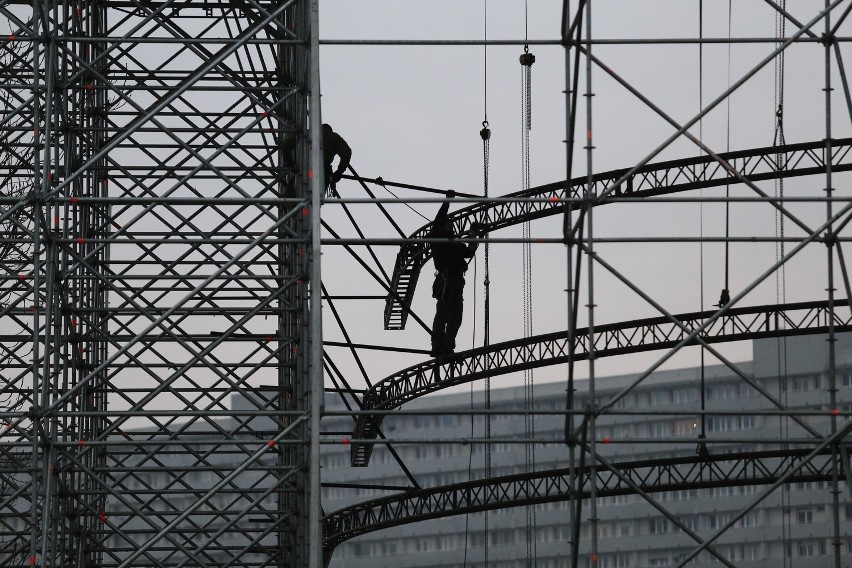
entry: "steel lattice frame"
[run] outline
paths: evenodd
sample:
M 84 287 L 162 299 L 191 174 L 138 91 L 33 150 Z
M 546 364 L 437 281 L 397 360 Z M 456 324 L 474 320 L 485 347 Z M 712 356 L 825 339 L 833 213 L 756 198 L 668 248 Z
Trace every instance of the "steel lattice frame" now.
M 849 313 L 848 301 L 835 302 L 836 312 L 828 313 L 828 302 L 781 305 L 730 309 L 722 316 L 716 311 L 655 318 L 598 326 L 594 345 L 590 345 L 589 328 L 576 329 L 573 345 L 568 345 L 564 331 L 500 343 L 459 353 L 448 360 L 431 360 L 400 371 L 378 382 L 364 393 L 361 411 L 394 409 L 415 398 L 458 385 L 523 370 L 568 363 L 569 358 L 574 361 L 586 360 L 592 352 L 597 358 L 701 344 L 709 348 L 709 344 L 774 337 L 784 337 L 826 333 L 833 327 L 836 332 L 852 332 L 852 317 Z M 353 467 L 364 467 L 368 465 L 373 446 L 359 440 L 375 440 L 385 415 L 365 413 L 359 416 L 352 435 L 351 462 Z M 762 389 L 765 397 L 778 407 L 782 406 L 771 394 Z M 751 377 L 742 377 L 754 387 L 761 389 Z
M 318 458 L 320 322 L 309 307 L 319 288 L 318 215 L 322 168 L 315 168 L 320 156 L 319 122 L 317 17 L 315 0 L 223 1 L 0 1 L 0 23 L 9 30 L 0 41 L 0 82 L 2 274 L 0 280 L 2 435 L 0 477 L 0 564 L 39 566 L 318 566 L 319 504 Z M 240 413 L 231 410 L 234 395 L 247 403 Z
M 3 426 L 0 469 L 0 557 L 5 564 L 45 566 L 319 566 L 320 312 L 310 300 L 319 298 L 319 204 L 324 182 L 320 164 L 319 113 L 316 0 L 0 1 L 0 16 L 11 31 L 0 43 L 2 157 L 0 161 L 0 229 L 3 233 L 0 296 Z M 808 225 L 754 184 L 760 180 L 820 173 L 831 197 L 833 173 L 849 168 L 849 141 L 831 138 L 830 75 L 826 74 L 826 132 L 822 141 L 719 155 L 688 132 L 700 118 L 796 41 L 823 41 L 827 68 L 837 63 L 852 116 L 833 14 L 849 14 L 850 0 L 830 0 L 801 23 L 784 13 L 796 29 L 774 51 L 689 122 L 680 125 L 592 55 L 591 1 L 564 2 L 562 39 L 565 50 L 567 175 L 584 152 L 588 175 L 514 195 L 514 201 L 477 204 L 454 217 L 464 233 L 477 220 L 494 231 L 527 220 L 562 214 L 567 255 L 568 330 L 549 343 L 498 346 L 464 360 L 475 380 L 476 356 L 519 369 L 557 348 L 573 382 L 575 362 L 588 359 L 593 399 L 596 358 L 625 339 L 625 352 L 663 346 L 667 353 L 637 377 L 632 389 L 681 348 L 698 342 L 708 347 L 717 320 L 743 323 L 731 336 L 762 335 L 748 315 L 773 313 L 790 325 L 787 307 L 741 308 L 740 300 L 807 246 L 827 246 L 828 299 L 802 308 L 821 315 L 801 320 L 802 328 L 834 335 L 848 324 L 848 309 L 835 299 L 834 259 L 839 256 L 852 204 L 828 202 L 824 220 Z M 358 506 L 325 517 L 326 563 L 339 541 L 396 522 L 411 522 L 448 513 L 571 499 L 572 567 L 578 564 L 580 505 L 585 499 L 594 525 L 597 496 L 633 490 L 674 522 L 678 520 L 650 494 L 683 485 L 769 484 L 769 492 L 794 479 L 828 479 L 832 483 L 834 519 L 839 515 L 839 483 L 847 463 L 848 417 L 830 412 L 828 433 L 801 424 L 811 437 L 807 448 L 731 459 L 716 457 L 628 465 L 612 464 L 598 451 L 595 424 L 617 401 L 581 411 L 568 398 L 566 435 L 568 470 L 475 482 L 469 487 L 436 488 Z M 712 313 L 673 316 L 595 251 L 602 238 L 591 229 L 595 205 L 735 182 L 749 187 L 802 230 L 793 247 L 756 280 L 734 292 L 731 303 Z M 594 175 L 591 110 L 584 121 L 575 115 L 579 95 L 593 100 L 593 68 L 600 67 L 674 128 L 675 133 L 632 167 Z M 404 328 L 419 270 L 429 257 L 418 232 L 406 240 L 390 283 L 372 272 L 386 296 L 385 327 Z M 595 269 L 610 272 L 663 316 L 605 328 L 595 324 Z M 657 154 L 683 137 L 710 156 L 653 164 Z M 379 419 L 367 414 L 355 446 L 381 436 Z M 403 386 L 422 371 L 457 366 L 429 363 L 404 372 Z M 837 409 L 834 351 L 830 352 L 831 408 Z M 628 331 L 645 329 L 660 341 L 633 343 Z M 587 287 L 577 286 L 579 261 L 588 262 Z M 577 328 L 577 310 L 587 303 L 587 329 Z M 706 541 L 698 540 L 693 556 L 706 549 L 730 566 Z M 588 132 L 585 149 L 575 148 L 576 129 Z M 844 264 L 843 285 L 851 301 L 852 291 Z M 840 567 L 839 540 L 835 530 L 835 566 Z M 596 530 L 587 548 L 596 555 Z M 232 410 L 231 396 L 247 406 Z M 365 269 L 369 265 L 343 241 Z M 583 94 L 576 77 L 586 74 Z M 338 368 L 326 353 L 327 369 Z M 778 408 L 795 419 L 795 409 Z
M 564 469 L 530 473 L 407 492 L 386 498 L 367 501 L 327 515 L 324 521 L 327 548 L 331 549 L 343 540 L 371 531 L 423 520 L 500 508 L 565 500 L 588 499 L 594 484 L 600 496 L 624 495 L 641 491 L 651 493 L 689 489 L 743 485 L 763 485 L 832 480 L 832 469 L 848 467 L 847 462 L 835 463 L 829 449 L 820 448 L 814 452 L 800 450 L 683 458 L 638 461 L 626 463 L 606 463 L 606 468 L 597 469 L 586 466 L 575 471 Z M 575 486 L 571 484 L 571 474 L 581 477 Z
M 829 481 L 834 534 L 824 535 L 832 542 L 831 565 L 840 568 L 839 496 L 849 475 L 848 443 L 850 427 L 848 414 L 839 410 L 834 342 L 837 333 L 848 329 L 852 288 L 843 257 L 852 207 L 846 197 L 835 194 L 831 176 L 849 169 L 849 139 L 833 138 L 831 106 L 832 72 L 841 76 L 845 112 L 852 116 L 852 101 L 839 47 L 852 5 L 846 0 L 825 1 L 800 21 L 773 1 L 766 2 L 793 30 L 780 39 L 757 38 L 753 41 L 773 44 L 770 54 L 738 77 L 722 93 L 686 122 L 678 123 L 592 53 L 597 44 L 590 25 L 593 0 L 564 1 L 561 44 L 565 47 L 566 180 L 472 204 L 451 214 L 461 236 L 473 239 L 484 226 L 490 240 L 499 242 L 499 229 L 554 215 L 562 215 L 567 256 L 568 331 L 471 349 L 444 360 L 417 363 L 368 386 L 358 403 L 357 424 L 351 439 L 353 466 L 367 466 L 374 445 L 393 447 L 381 430 L 383 420 L 416 396 L 466 382 L 558 362 L 568 363 L 567 469 L 422 489 L 406 469 L 414 490 L 332 511 L 325 518 L 325 543 L 329 552 L 344 539 L 397 524 L 490 509 L 528 505 L 552 499 L 572 500 L 569 566 L 580 566 L 580 550 L 593 566 L 597 559 L 596 498 L 624 490 L 640 495 L 648 505 L 696 540 L 695 550 L 676 565 L 683 566 L 705 550 L 727 566 L 735 565 L 714 548 L 713 543 L 768 495 L 796 479 Z M 829 398 L 818 429 L 797 414 L 797 410 L 763 390 L 764 402 L 801 427 L 806 439 L 795 440 L 806 449 L 788 449 L 791 442 L 780 437 L 761 441 L 768 447 L 787 449 L 744 456 L 714 456 L 701 452 L 697 457 L 642 463 L 614 463 L 601 453 L 595 426 L 598 419 L 619 415 L 617 400 L 644 382 L 652 382 L 652 373 L 685 346 L 699 344 L 746 382 L 753 380 L 710 345 L 729 339 L 804 334 L 812 332 L 829 335 Z M 596 205 L 633 202 L 673 193 L 738 184 L 797 229 L 788 249 L 753 280 L 732 292 L 730 301 L 709 312 L 673 315 L 665 306 L 596 251 L 608 237 L 592 230 L 592 217 L 603 214 Z M 705 145 L 694 133 L 695 124 L 791 46 L 806 42 L 822 42 L 825 68 L 825 132 L 814 141 L 721 153 Z M 629 167 L 603 173 L 595 172 L 592 131 L 593 71 L 601 70 L 674 129 L 674 133 Z M 373 275 L 385 299 L 384 329 L 403 330 L 412 312 L 412 301 L 421 269 L 430 257 L 429 224 L 401 239 L 365 238 L 341 240 L 330 225 L 329 234 L 352 253 L 356 244 L 401 244 L 391 278 L 385 280 L 362 259 L 358 262 Z M 732 520 L 706 540 L 698 538 L 652 493 L 705 485 L 769 485 L 764 494 L 741 508 Z M 826 295 L 802 305 L 749 306 L 745 298 L 804 250 L 816 245 L 827 248 Z M 595 401 L 595 360 L 606 355 L 632 353 L 660 347 L 667 352 L 640 373 L 629 387 L 610 400 Z M 597 326 L 594 272 L 606 272 L 649 305 L 660 317 Z M 757 182 L 808 175 L 825 191 L 825 199 L 812 192 L 814 202 L 827 202 L 824 218 L 803 220 L 789 204 L 770 197 Z M 588 360 L 589 407 L 573 406 L 575 363 Z M 687 140 L 701 156 L 657 163 L 657 156 L 675 142 Z M 701 38 L 605 39 L 600 44 L 618 45 L 683 43 L 702 44 Z M 375 41 L 380 45 L 454 45 L 454 41 Z M 338 317 L 347 341 L 336 343 L 352 350 L 382 348 L 350 339 Z M 342 390 L 347 390 L 346 375 L 328 360 Z M 381 186 L 413 187 L 356 176 L 352 178 Z M 578 162 L 585 161 L 585 176 L 571 178 Z M 588 541 L 580 539 L 580 525 L 591 523 Z M 581 305 L 588 328 L 576 325 Z M 585 99 L 583 114 L 576 114 L 580 98 Z M 423 445 L 427 438 L 405 441 Z M 370 40 L 353 40 L 353 44 L 369 44 Z

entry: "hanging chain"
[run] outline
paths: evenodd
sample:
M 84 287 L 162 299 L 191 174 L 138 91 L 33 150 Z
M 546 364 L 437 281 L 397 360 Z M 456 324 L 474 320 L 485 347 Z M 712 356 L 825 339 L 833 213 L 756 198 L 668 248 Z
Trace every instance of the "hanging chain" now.
M 492 475 L 492 456 L 490 440 L 491 436 L 491 416 L 489 412 L 491 408 L 491 381 L 488 372 L 488 364 L 486 364 L 486 371 L 484 401 L 486 413 L 484 422 L 485 428 L 484 477 L 489 480 Z M 484 248 L 484 324 L 483 328 L 484 344 L 486 348 L 490 343 L 490 282 L 489 245 L 486 241 Z M 483 123 L 483 128 L 480 132 L 483 142 L 484 197 L 488 199 L 490 147 L 490 132 L 486 119 Z M 488 565 L 488 514 L 487 510 L 484 514 L 485 540 L 485 567 Z
M 783 117 L 784 113 L 785 51 L 781 51 L 775 59 L 775 129 L 773 145 L 783 146 L 785 142 Z M 792 567 L 791 553 L 791 517 L 790 488 L 786 484 L 781 488 L 782 534 L 784 568 Z M 780 206 L 776 213 L 776 262 L 785 256 L 785 219 L 782 211 L 784 206 L 784 180 L 778 175 L 775 182 L 775 195 Z M 779 398 L 786 407 L 788 400 L 786 348 L 785 339 L 778 339 L 777 347 L 778 361 L 778 382 Z M 786 301 L 785 272 L 785 265 L 781 265 L 776 273 L 776 302 L 780 304 Z M 786 19 L 780 11 L 776 15 L 776 38 L 779 45 L 784 41 L 786 30 Z M 789 436 L 789 418 L 779 417 L 779 431 L 783 440 Z M 780 171 L 786 169 L 786 155 L 779 151 L 776 155 L 776 168 Z M 781 11 L 786 10 L 786 0 L 780 0 Z
M 524 46 L 524 52 L 519 59 L 522 71 L 521 129 L 522 133 L 522 182 L 524 192 L 531 188 L 530 169 L 531 92 L 531 69 L 536 57 L 529 52 L 528 46 Z M 523 307 L 523 327 L 524 337 L 532 337 L 532 256 L 530 222 L 526 221 L 522 225 L 523 235 L 522 257 Z M 532 413 L 534 406 L 534 380 L 533 369 L 524 370 L 524 430 L 527 441 L 525 445 L 525 458 L 527 474 L 535 471 L 535 447 L 532 441 L 535 436 L 534 417 Z M 527 566 L 531 568 L 535 566 L 536 550 L 536 522 L 534 506 L 528 505 L 525 510 L 526 524 Z

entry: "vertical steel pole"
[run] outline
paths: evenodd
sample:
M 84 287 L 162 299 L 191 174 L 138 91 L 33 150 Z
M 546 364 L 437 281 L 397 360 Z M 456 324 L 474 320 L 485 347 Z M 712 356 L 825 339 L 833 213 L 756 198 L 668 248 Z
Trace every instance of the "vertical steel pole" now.
M 825 177 L 826 209 L 827 221 L 831 219 L 833 209 L 831 199 L 833 193 L 832 178 L 832 132 L 831 117 L 832 107 L 831 94 L 832 90 L 831 73 L 832 47 L 836 40 L 831 34 L 831 24 L 830 11 L 825 14 L 824 59 L 825 85 L 824 89 L 825 105 Z M 832 541 L 834 568 L 841 568 L 841 535 L 840 531 L 839 474 L 838 469 L 840 462 L 839 444 L 835 443 L 832 447 L 832 483 L 831 488 L 833 533 Z M 836 362 L 836 342 L 834 317 L 830 317 L 828 321 L 829 330 L 828 337 L 828 374 L 830 405 L 832 411 L 837 408 Z M 828 313 L 833 315 L 835 300 L 834 267 L 835 243 L 832 223 L 826 227 L 827 245 L 827 279 Z M 837 417 L 832 413 L 830 417 L 830 434 L 835 434 L 837 430 Z M 829 0 L 825 0 L 826 11 L 829 6 Z
M 574 401 L 574 348 L 576 331 L 575 327 L 574 298 L 577 292 L 574 288 L 573 264 L 574 260 L 573 225 L 573 203 L 569 202 L 564 205 L 563 233 L 566 249 L 566 298 L 567 338 L 569 358 L 568 363 L 568 378 L 566 392 L 565 438 L 568 448 L 569 478 L 570 491 L 573 496 L 569 512 L 569 560 L 571 568 L 576 568 L 577 563 L 579 543 L 575 536 L 579 534 L 578 526 L 579 520 L 579 493 L 577 485 L 576 456 L 577 446 L 575 438 Z M 566 179 L 565 196 L 571 198 L 571 155 L 573 151 L 572 104 L 571 57 L 571 40 L 570 25 L 571 19 L 570 0 L 565 0 L 563 6 L 562 39 L 563 43 L 565 76 L 565 125 Z
M 38 344 L 38 331 L 34 326 L 32 330 L 33 358 L 31 368 L 32 386 L 32 404 L 30 409 L 29 424 L 31 440 L 30 499 L 29 563 L 37 562 L 38 533 L 37 528 L 39 519 L 37 507 L 39 500 L 38 490 L 39 470 L 39 450 L 42 445 L 39 441 L 40 435 L 38 425 L 38 402 L 40 398 L 37 363 Z M 33 126 L 35 130 L 33 134 L 33 148 L 38 148 L 40 119 L 39 64 L 38 60 L 41 44 L 39 40 L 34 39 L 27 43 L 31 48 L 32 64 Z M 32 294 L 35 301 L 38 285 L 37 271 L 39 248 L 37 224 L 33 227 L 32 260 Z M 40 183 L 39 153 L 33 150 L 33 177 L 29 191 L 31 197 Z M 39 0 L 33 0 L 33 13 L 32 28 L 37 31 L 39 23 Z
M 309 568 L 320 568 L 322 564 L 321 508 L 320 503 L 320 451 L 319 438 L 321 413 L 324 407 L 324 390 L 322 356 L 321 266 L 320 227 L 320 217 L 321 199 L 325 190 L 324 167 L 321 135 L 322 131 L 319 48 L 319 0 L 310 0 L 310 97 L 311 169 L 313 173 L 311 188 L 311 256 L 310 339 L 311 345 L 309 375 L 311 383 L 310 449 L 309 556 Z
M 588 44 L 585 72 L 586 78 L 586 139 L 587 185 L 585 199 L 587 242 L 588 330 L 589 347 L 588 352 L 589 384 L 588 407 L 588 426 L 590 481 L 590 504 L 589 517 L 591 533 L 590 566 L 597 565 L 597 497 L 595 476 L 596 434 L 595 426 L 597 410 L 595 385 L 594 316 L 595 301 L 594 286 L 594 255 L 593 206 L 596 196 L 592 194 L 593 188 L 593 160 L 594 148 L 593 144 L 592 83 L 592 45 Z M 586 6 L 586 39 L 592 39 L 591 10 L 592 1 L 587 1 Z

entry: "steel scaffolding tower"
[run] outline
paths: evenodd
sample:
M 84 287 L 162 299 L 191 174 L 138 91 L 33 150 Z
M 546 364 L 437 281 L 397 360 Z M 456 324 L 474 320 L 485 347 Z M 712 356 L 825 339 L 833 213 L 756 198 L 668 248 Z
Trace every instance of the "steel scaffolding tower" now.
M 153 2 L 39 0 L 0 2 L 0 80 L 2 275 L 0 290 L 2 429 L 0 475 L 0 564 L 11 566 L 319 566 L 319 523 L 318 436 L 321 381 L 318 309 L 310 310 L 319 286 L 319 201 L 324 175 L 319 163 L 319 111 L 316 1 L 298 0 Z M 230 408 L 234 395 L 247 402 L 239 415 Z M 182 468 L 169 460 L 181 454 Z

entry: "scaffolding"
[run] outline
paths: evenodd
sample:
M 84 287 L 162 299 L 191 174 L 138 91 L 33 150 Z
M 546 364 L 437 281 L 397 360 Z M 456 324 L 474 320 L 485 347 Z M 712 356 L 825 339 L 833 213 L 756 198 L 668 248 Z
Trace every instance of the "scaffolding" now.
M 495 509 L 527 506 L 556 501 L 569 501 L 567 567 L 598 562 L 597 500 L 631 492 L 684 532 L 694 547 L 679 567 L 700 556 L 734 566 L 715 546 L 741 517 L 792 483 L 818 480 L 830 484 L 831 566 L 841 568 L 841 505 L 851 485 L 848 450 L 852 415 L 838 385 L 836 334 L 852 330 L 852 289 L 843 254 L 852 203 L 836 181 L 852 168 L 852 139 L 835 137 L 852 113 L 852 102 L 842 58 L 851 0 L 792 7 L 765 0 L 778 26 L 776 36 L 678 37 L 597 37 L 592 0 L 563 1 L 556 36 L 546 40 L 320 40 L 317 0 L 100 0 L 0 1 L 0 145 L 0 563 L 11 566 L 76 567 L 327 566 L 342 541 L 387 527 L 478 511 Z M 447 191 L 364 176 L 350 168 L 337 194 L 326 189 L 319 93 L 319 45 L 331 50 L 363 46 L 524 47 L 525 178 L 519 191 L 488 195 L 489 123 L 483 120 L 484 192 L 463 194 L 451 218 L 460 242 L 496 246 L 561 246 L 564 316 L 557 332 L 531 334 L 531 282 L 525 283 L 523 335 L 491 343 L 488 266 L 467 285 L 484 289 L 486 309 L 471 316 L 484 322 L 482 344 L 435 359 L 409 341 L 428 342 L 429 326 L 415 294 L 436 239 L 428 220 L 409 226 L 398 220 L 400 205 L 431 212 Z M 456 439 L 396 440 L 382 429 L 388 416 L 405 415 L 408 401 L 449 388 L 486 381 L 549 367 L 565 376 L 564 469 L 540 471 L 534 462 L 535 418 L 528 418 L 526 473 L 492 477 L 489 451 L 497 439 L 460 432 Z M 624 414 L 617 403 L 678 355 L 696 352 L 726 366 L 761 397 L 782 426 L 778 436 L 752 441 L 706 435 L 704 396 L 683 414 L 700 417 L 701 436 L 672 441 L 670 458 L 623 463 L 613 460 L 597 423 Z M 816 138 L 786 142 L 783 129 L 783 81 L 776 80 L 774 144 L 722 149 L 700 135 L 701 122 L 773 64 L 783 78 L 783 54 L 799 46 L 816 47 L 823 72 L 823 128 Z M 607 56 L 638 46 L 703 48 L 711 46 L 770 46 L 707 102 L 701 87 L 699 111 L 679 120 L 611 66 Z M 780 362 L 783 392 L 770 392 L 726 355 L 725 344 L 759 338 L 782 338 L 821 333 L 828 337 L 827 400 L 820 409 L 797 408 Z M 680 310 L 610 254 L 613 246 L 647 247 L 685 243 L 725 247 L 725 283 L 717 306 L 704 305 L 704 256 L 700 257 L 701 304 Z M 530 45 L 563 49 L 564 176 L 558 181 L 530 188 Z M 674 205 L 728 207 L 739 204 L 772 214 L 777 233 L 672 233 L 659 226 L 635 233 L 596 227 L 611 209 Z M 320 507 L 320 444 L 342 442 L 351 448 L 351 467 L 368 468 L 375 449 L 392 453 L 410 487 L 370 487 L 390 494 L 331 512 Z M 599 85 L 605 82 L 670 127 L 617 169 L 598 170 L 594 123 Z M 762 491 L 710 537 L 699 536 L 654 495 L 676 489 L 756 485 Z M 411 443 L 485 446 L 485 477 L 458 484 L 424 488 L 395 448 Z M 601 360 L 659 351 L 626 389 L 608 399 L 595 396 Z M 784 269 L 804 255 L 821 258 L 822 282 L 787 300 Z M 729 284 L 728 249 L 757 244 L 775 247 L 749 275 Z M 613 282 L 642 305 L 642 314 L 615 320 L 596 303 Z M 354 430 L 345 433 L 321 430 L 323 396 L 345 399 Z M 366 280 L 363 293 L 334 295 L 358 279 L 341 267 L 320 271 L 320 248 L 327 259 L 345 257 Z M 525 375 L 525 416 L 536 415 L 531 375 Z M 761 445 L 761 451 L 713 452 L 720 443 Z M 531 236 L 531 225 L 556 219 L 559 230 Z M 588 381 L 588 404 L 574 399 L 578 377 Z M 361 305 L 383 323 L 381 331 L 364 324 Z M 804 180 L 806 190 L 784 194 L 783 182 Z M 467 413 L 493 415 L 486 404 Z M 775 279 L 775 299 L 764 290 Z
M 318 540 L 319 498 L 317 428 L 322 374 L 316 373 L 320 326 L 311 309 L 319 279 L 318 201 L 323 177 L 319 162 L 319 113 L 315 3 L 307 1 L 215 2 L 50 1 L 0 4 L 2 96 L 2 192 L 3 268 L 1 293 L 3 421 L 0 475 L 0 562 L 7 566 L 319 566 L 319 554 L 308 545 Z M 241 414 L 232 410 L 231 397 L 245 401 Z M 181 454 L 183 467 L 171 460 Z
M 366 373 L 363 391 L 351 388 L 352 374 L 337 370 L 345 364 L 327 359 L 327 372 L 336 389 L 352 393 L 351 467 L 368 468 L 375 451 L 389 452 L 408 479 L 408 487 L 328 513 L 324 520 L 326 557 L 342 542 L 380 529 L 471 513 L 483 513 L 484 557 L 463 557 L 474 566 L 489 566 L 488 511 L 507 508 L 528 507 L 556 501 L 569 501 L 568 555 L 556 565 L 595 566 L 599 561 L 598 500 L 630 493 L 681 533 L 692 547 L 671 565 L 683 566 L 694 561 L 737 565 L 718 544 L 767 498 L 782 495 L 786 525 L 790 524 L 789 486 L 798 483 L 828 483 L 829 549 L 821 566 L 840 567 L 848 535 L 841 527 L 849 483 L 849 404 L 839 384 L 837 334 L 849 331 L 850 283 L 842 250 L 850 208 L 848 197 L 836 188 L 847 170 L 847 127 L 852 105 L 843 59 L 849 3 L 839 1 L 818 6 L 767 1 L 763 13 L 776 20 L 776 36 L 751 35 L 745 20 L 731 34 L 731 6 L 691 4 L 696 21 L 654 26 L 652 14 L 642 23 L 672 35 L 630 29 L 637 37 L 612 35 L 611 18 L 639 22 L 644 8 L 580 0 L 563 3 L 559 39 L 489 40 L 485 39 L 447 40 L 332 40 L 328 46 L 454 46 L 525 46 L 520 62 L 529 78 L 530 46 L 559 44 L 564 48 L 565 180 L 530 188 L 528 154 L 521 188 L 495 197 L 489 171 L 490 112 L 483 121 L 484 187 L 481 196 L 465 195 L 450 216 L 460 242 L 482 242 L 493 246 L 564 245 L 566 326 L 542 335 L 528 334 L 528 300 L 524 300 L 524 337 L 517 331 L 500 343 L 489 342 L 489 293 L 495 286 L 485 251 L 485 274 L 474 275 L 468 284 L 484 294 L 485 314 L 473 308 L 477 329 L 473 347 L 436 359 L 418 360 L 378 376 Z M 525 457 L 530 460 L 536 446 L 554 442 L 526 433 L 495 440 L 490 434 L 489 382 L 492 378 L 561 365 L 566 379 L 565 469 L 542 470 L 515 451 L 527 473 L 492 478 L 488 447 L 513 443 L 527 447 Z M 401 236 L 346 235 L 335 227 L 327 244 L 365 251 L 358 263 L 370 272 L 383 293 L 386 338 L 418 326 L 428 330 L 428 320 L 420 314 L 423 281 L 436 239 L 429 223 Z M 768 437 L 709 434 L 704 424 L 720 411 L 705 407 L 704 358 L 724 366 L 766 403 L 758 413 L 779 418 L 780 430 Z M 699 81 L 705 81 L 704 56 L 710 48 L 728 49 L 728 81 L 699 86 L 697 110 L 681 118 L 646 93 L 649 75 L 681 87 L 680 77 L 669 77 L 663 61 L 624 53 L 650 47 L 699 56 L 691 70 Z M 619 462 L 609 434 L 597 434 L 598 425 L 615 416 L 657 416 L 661 414 L 695 417 L 697 434 L 687 439 L 671 436 L 667 458 Z M 724 125 L 725 105 L 771 71 L 775 65 L 774 136 L 773 144 L 733 148 L 703 123 L 709 118 Z M 700 353 L 701 397 L 685 410 L 623 410 L 620 401 L 654 380 L 656 372 L 681 353 Z M 443 444 L 486 446 L 476 480 L 433 487 L 421 486 L 416 469 L 405 465 L 402 446 Z M 701 488 L 755 486 L 757 492 L 709 535 L 699 535 L 657 494 Z M 821 72 L 822 101 L 810 109 L 811 138 L 784 138 L 784 54 L 807 52 Z M 676 276 L 701 291 L 700 303 L 685 311 L 662 276 L 651 279 L 659 263 L 646 262 L 646 274 L 629 269 L 613 245 L 630 247 L 637 257 L 651 256 L 654 245 L 694 242 L 701 273 L 694 278 L 680 265 Z M 825 401 L 816 408 L 801 406 L 787 365 L 785 337 L 823 333 L 827 339 Z M 663 222 L 673 203 L 725 208 L 724 231 L 708 230 L 697 235 L 680 225 L 676 236 L 661 222 L 652 229 L 621 228 L 608 221 L 610 212 L 644 209 L 641 214 Z M 391 417 L 417 417 L 431 413 L 485 417 L 482 431 L 459 433 L 458 440 L 426 435 L 396 439 L 384 429 Z M 727 355 L 726 344 L 760 338 L 778 340 L 778 392 L 771 392 Z M 407 403 L 429 394 L 473 383 L 484 389 L 483 405 L 464 410 L 407 410 Z M 651 351 L 663 352 L 641 361 L 629 386 L 614 394 L 595 396 L 601 361 Z M 632 145 L 626 167 L 601 172 L 596 135 L 611 143 L 615 123 Z M 601 94 L 654 116 L 668 127 L 664 135 L 629 136 L 631 116 L 596 99 Z M 786 292 L 786 269 L 809 254 L 819 259 L 820 286 Z M 756 269 L 731 284 L 729 252 L 757 243 L 776 247 L 752 258 Z M 776 234 L 763 234 L 754 226 L 730 230 L 730 210 L 737 207 L 768 211 Z M 351 349 L 355 359 L 383 346 L 359 340 L 334 312 L 344 341 L 326 344 Z M 705 276 L 705 247 L 723 248 L 724 282 Z M 392 272 L 370 267 L 370 246 L 391 245 L 396 253 Z M 354 176 L 363 188 L 436 192 L 435 188 Z M 601 310 L 601 294 L 609 305 L 628 303 L 615 290 L 643 307 L 620 319 L 610 319 L 619 309 Z M 759 45 L 732 75 L 730 48 Z M 738 101 L 746 121 L 768 105 L 745 95 Z M 529 152 L 529 82 L 520 95 L 525 116 L 522 147 Z M 550 218 L 561 219 L 561 233 L 551 223 L 534 237 L 518 228 Z M 705 283 L 722 284 L 717 304 L 705 303 Z M 527 418 L 538 412 L 526 402 L 510 412 Z M 641 445 L 655 440 L 621 436 L 617 443 Z M 589 390 L 582 399 L 574 397 L 579 376 Z M 593 121 L 609 113 L 621 117 L 594 128 Z M 708 15 L 716 17 L 716 35 L 705 34 Z M 718 35 L 719 24 L 727 9 L 728 36 Z M 328 201 L 329 209 L 359 200 Z M 788 98 L 787 112 L 802 105 Z M 644 210 L 667 210 L 656 218 Z M 593 228 L 593 220 L 601 219 L 603 230 Z M 510 310 L 505 295 L 499 311 Z M 522 328 L 516 317 L 510 329 Z

